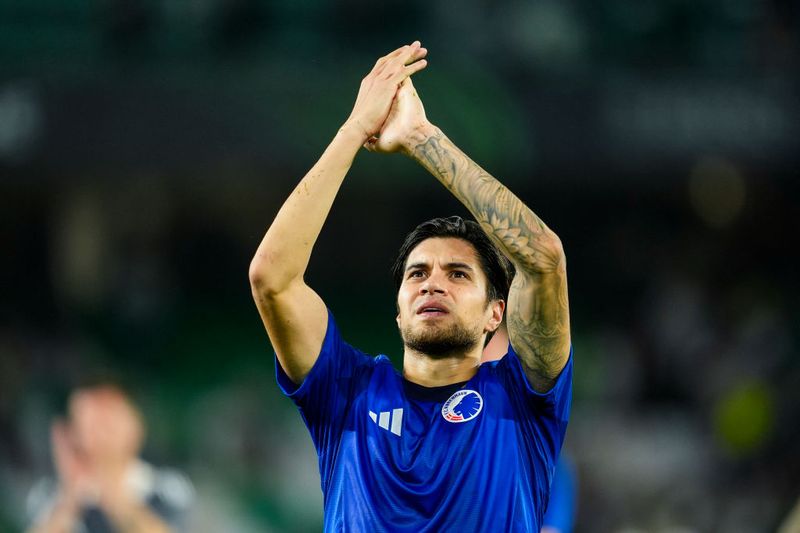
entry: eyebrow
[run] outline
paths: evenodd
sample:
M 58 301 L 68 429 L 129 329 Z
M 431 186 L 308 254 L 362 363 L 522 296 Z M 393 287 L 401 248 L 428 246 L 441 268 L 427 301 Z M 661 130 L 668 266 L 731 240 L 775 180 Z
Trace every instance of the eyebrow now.
M 473 273 L 474 269 L 466 263 L 460 262 L 451 262 L 444 265 L 447 270 L 451 270 L 460 269 L 469 271 Z M 428 268 L 428 264 L 424 262 L 417 262 L 407 266 L 405 270 L 407 272 L 414 269 L 424 268 Z

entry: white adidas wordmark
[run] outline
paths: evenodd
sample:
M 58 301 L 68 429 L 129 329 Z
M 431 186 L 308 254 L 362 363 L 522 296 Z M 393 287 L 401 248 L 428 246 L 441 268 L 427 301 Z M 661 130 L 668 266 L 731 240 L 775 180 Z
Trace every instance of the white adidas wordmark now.
M 391 411 L 385 411 L 378 413 L 369 410 L 369 416 L 373 422 L 377 423 L 382 428 L 390 431 L 394 434 L 400 436 L 402 428 L 403 408 L 398 408 Z

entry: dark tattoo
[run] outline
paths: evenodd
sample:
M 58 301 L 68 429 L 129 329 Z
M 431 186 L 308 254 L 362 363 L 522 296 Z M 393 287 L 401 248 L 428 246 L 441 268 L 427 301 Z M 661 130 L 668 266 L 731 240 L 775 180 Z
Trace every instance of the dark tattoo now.
M 540 390 L 549 389 L 566 361 L 570 340 L 565 256 L 559 239 L 531 210 L 508 189 L 458 149 L 440 130 L 414 148 L 411 155 L 425 167 L 466 206 L 487 234 L 516 265 L 517 273 L 512 284 L 507 307 L 507 317 L 510 340 L 521 359 L 533 386 Z

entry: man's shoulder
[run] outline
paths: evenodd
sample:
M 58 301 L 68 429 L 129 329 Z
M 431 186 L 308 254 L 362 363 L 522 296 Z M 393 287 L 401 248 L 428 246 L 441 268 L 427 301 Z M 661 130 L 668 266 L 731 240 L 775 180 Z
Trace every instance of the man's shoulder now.
M 170 510 L 177 511 L 184 510 L 190 506 L 194 498 L 195 493 L 193 484 L 185 474 L 177 469 L 166 467 L 157 467 L 140 459 L 132 468 L 129 482 L 141 499 L 153 502 Z
M 42 515 L 47 514 L 54 504 L 58 489 L 58 483 L 57 479 L 48 476 L 42 477 L 36 480 L 28 492 L 25 504 L 28 517 L 33 520 Z

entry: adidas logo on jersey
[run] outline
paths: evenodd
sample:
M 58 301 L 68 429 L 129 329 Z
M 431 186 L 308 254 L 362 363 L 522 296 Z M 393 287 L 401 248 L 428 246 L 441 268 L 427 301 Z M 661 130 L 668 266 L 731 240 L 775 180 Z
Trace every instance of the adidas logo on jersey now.
M 402 408 L 398 408 L 391 411 L 384 411 L 377 413 L 370 411 L 368 412 L 370 419 L 380 427 L 398 436 L 401 436 L 402 426 L 403 410 Z

